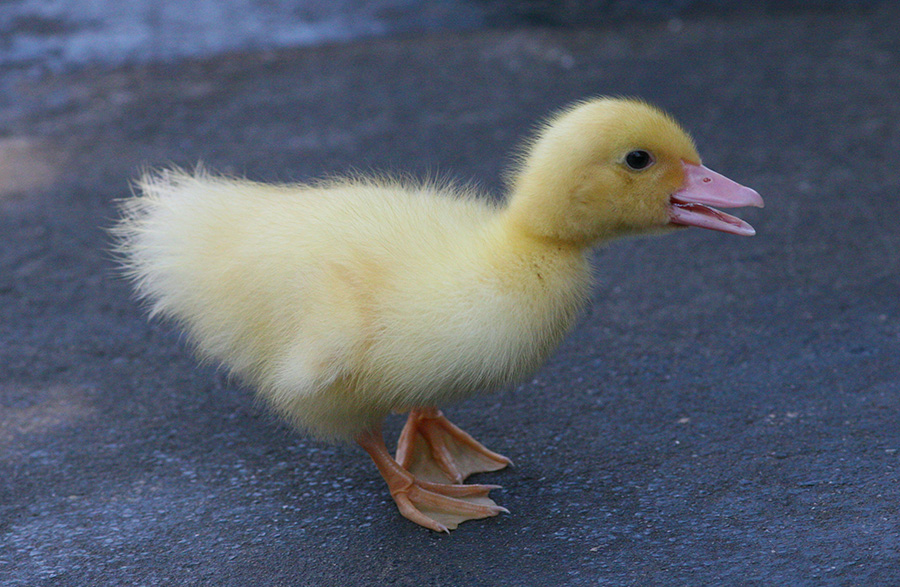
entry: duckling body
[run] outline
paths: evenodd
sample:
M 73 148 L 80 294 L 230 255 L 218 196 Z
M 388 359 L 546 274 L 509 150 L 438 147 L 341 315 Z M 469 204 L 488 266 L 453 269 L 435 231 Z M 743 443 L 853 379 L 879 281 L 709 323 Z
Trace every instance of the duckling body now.
M 518 243 L 502 224 L 502 209 L 486 198 L 456 189 L 359 180 L 314 187 L 274 186 L 204 175 L 168 171 L 143 178 L 139 187 L 145 196 L 131 201 L 130 217 L 143 228 L 133 240 L 135 271 L 153 278 L 139 282 L 139 292 L 152 301 L 154 313 L 175 316 L 186 328 L 204 356 L 223 362 L 250 381 L 278 410 L 302 428 L 320 437 L 351 439 L 381 421 L 390 411 L 445 405 L 477 391 L 496 388 L 536 369 L 556 346 L 571 325 L 588 293 L 589 271 L 583 250 L 550 243 Z
M 592 246 L 616 237 L 692 225 L 749 236 L 754 231 L 747 223 L 709 207 L 762 206 L 760 195 L 703 167 L 690 137 L 665 113 L 638 101 L 601 98 L 578 104 L 550 120 L 527 147 L 502 205 L 467 189 L 361 178 L 306 185 L 266 185 L 245 180 L 172 170 L 146 174 L 138 183 L 139 195 L 123 203 L 123 218 L 114 230 L 126 271 L 154 313 L 172 318 L 185 328 L 203 356 L 220 361 L 253 385 L 281 414 L 302 429 L 326 439 L 354 439 L 373 457 L 404 517 L 433 530 L 446 531 L 463 521 L 495 515 L 503 510 L 487 497 L 493 486 L 461 484 L 470 473 L 500 469 L 511 461 L 490 451 L 447 420 L 436 408 L 516 380 L 537 369 L 568 332 L 589 294 L 590 272 L 586 256 Z M 385 447 L 379 425 L 388 412 L 410 410 L 410 416 L 393 458 Z

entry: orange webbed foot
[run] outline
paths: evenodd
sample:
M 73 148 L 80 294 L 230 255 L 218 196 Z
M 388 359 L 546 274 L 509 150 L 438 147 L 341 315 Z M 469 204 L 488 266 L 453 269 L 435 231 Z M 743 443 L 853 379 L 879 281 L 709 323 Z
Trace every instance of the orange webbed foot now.
M 452 485 L 421 480 L 398 464 L 387 451 L 380 430 L 374 430 L 359 437 L 357 441 L 370 455 L 387 483 L 391 494 L 401 514 L 408 519 L 422 526 L 438 532 L 447 532 L 465 521 L 495 516 L 501 512 L 508 513 L 506 509 L 496 504 L 488 495 L 491 490 L 499 487 L 492 485 Z
M 449 421 L 439 410 L 432 408 L 424 408 L 411 411 L 398 441 L 396 460 L 401 466 L 409 471 L 418 479 L 439 483 L 461 484 L 472 473 L 495 471 L 513 463 L 509 458 L 489 450 L 467 433 Z

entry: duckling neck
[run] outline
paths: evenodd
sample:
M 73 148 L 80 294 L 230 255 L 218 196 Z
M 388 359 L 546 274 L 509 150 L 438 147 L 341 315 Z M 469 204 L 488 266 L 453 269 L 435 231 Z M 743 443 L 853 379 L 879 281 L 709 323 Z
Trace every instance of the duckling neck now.
M 565 256 L 580 256 L 594 244 L 584 240 L 568 238 L 552 232 L 545 232 L 512 215 L 507 211 L 501 215 L 497 228 L 496 234 L 504 241 L 506 251 L 518 253 L 527 253 L 531 252 L 540 254 L 549 251 Z
M 527 225 L 523 225 L 507 211 L 503 211 L 498 217 L 492 231 L 490 240 L 493 244 L 491 257 L 499 273 L 507 276 L 520 287 L 532 282 L 532 277 L 538 280 L 533 284 L 545 287 L 566 289 L 571 286 L 581 294 L 583 288 L 590 278 L 590 271 L 586 255 L 591 243 L 562 238 L 552 234 L 543 234 L 535 232 Z
M 512 241 L 524 246 L 547 247 L 558 249 L 570 249 L 580 252 L 619 236 L 614 226 L 607 227 L 595 221 L 587 211 L 580 211 L 570 203 L 547 197 L 538 191 L 520 187 L 509 194 L 506 204 L 499 216 L 502 232 Z

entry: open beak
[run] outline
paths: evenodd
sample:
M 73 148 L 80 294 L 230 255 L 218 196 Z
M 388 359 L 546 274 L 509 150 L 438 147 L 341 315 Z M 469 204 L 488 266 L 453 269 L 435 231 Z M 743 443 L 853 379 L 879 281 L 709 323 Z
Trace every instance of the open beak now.
M 754 228 L 745 221 L 710 207 L 732 208 L 750 206 L 763 208 L 764 204 L 763 199 L 755 190 L 741 185 L 703 166 L 682 162 L 685 180 L 682 188 L 670 196 L 670 222 L 677 225 L 694 226 L 744 236 L 751 236 L 755 234 Z

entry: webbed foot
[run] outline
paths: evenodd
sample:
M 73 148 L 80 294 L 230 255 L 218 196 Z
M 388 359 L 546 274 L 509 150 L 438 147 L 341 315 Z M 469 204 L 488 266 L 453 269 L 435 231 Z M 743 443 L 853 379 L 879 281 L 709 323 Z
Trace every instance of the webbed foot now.
M 401 466 L 409 471 L 418 479 L 439 483 L 461 484 L 470 474 L 499 470 L 513 463 L 509 458 L 489 450 L 467 433 L 452 423 L 436 408 L 424 408 L 411 411 L 398 441 L 396 460 Z
M 464 521 L 494 516 L 502 512 L 509 513 L 506 509 L 499 506 L 488 497 L 489 492 L 499 487 L 491 485 L 455 485 L 443 483 L 436 483 L 420 479 L 399 465 L 388 452 L 383 440 L 380 429 L 362 435 L 356 440 L 370 455 L 387 483 L 392 496 L 401 514 L 408 519 L 422 526 L 438 532 L 448 532 Z

